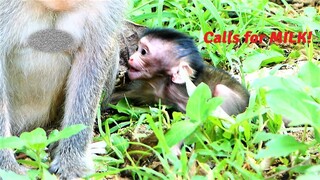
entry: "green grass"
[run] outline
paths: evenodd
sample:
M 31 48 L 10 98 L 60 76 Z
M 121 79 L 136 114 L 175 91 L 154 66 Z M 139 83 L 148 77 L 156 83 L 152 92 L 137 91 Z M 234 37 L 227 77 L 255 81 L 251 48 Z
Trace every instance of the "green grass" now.
M 153 116 L 153 122 L 145 114 L 138 116 L 140 125 L 142 120 L 154 131 L 159 140 L 158 147 L 163 157 L 172 157 L 167 147 L 182 139 L 186 139 L 185 149 L 190 149 L 189 143 L 193 145 L 191 155 L 182 154 L 180 159 L 171 160 L 171 171 L 163 171 L 169 178 L 184 179 L 261 179 L 285 176 L 289 179 L 299 177 L 303 179 L 320 176 L 317 155 L 319 148 L 319 128 L 318 117 L 320 117 L 319 108 L 319 63 L 314 61 L 316 57 L 315 50 L 319 48 L 320 15 L 315 8 L 311 7 L 304 8 L 301 12 L 297 12 L 283 0 L 284 7 L 265 0 L 253 1 L 240 1 L 232 0 L 218 1 L 203 0 L 179 1 L 133 1 L 128 18 L 137 23 L 150 27 L 168 27 L 177 29 L 194 37 L 203 57 L 213 65 L 239 72 L 245 85 L 244 75 L 258 70 L 263 67 L 274 66 L 269 76 L 263 79 L 258 79 L 252 84 L 247 84 L 251 92 L 250 105 L 245 113 L 241 114 L 234 118 L 235 122 L 229 128 L 224 127 L 220 120 L 207 114 L 203 111 L 195 112 L 198 106 L 190 100 L 188 104 L 194 104 L 186 114 L 176 112 L 169 119 L 166 111 L 161 111 L 162 116 Z M 313 32 L 312 42 L 292 44 L 287 50 L 283 44 L 270 44 L 266 39 L 266 45 L 243 43 L 205 43 L 203 39 L 205 33 L 213 31 L 216 35 L 228 30 L 243 37 L 246 32 L 250 31 L 254 34 L 265 34 L 268 38 L 272 32 Z M 279 78 L 273 76 L 283 62 L 292 64 L 295 59 L 301 57 L 301 50 L 306 51 L 306 59 L 311 61 L 301 68 L 298 74 L 287 78 Z M 302 138 L 296 139 L 286 133 L 293 129 L 301 130 Z M 283 128 L 282 116 L 291 119 L 290 128 Z M 189 173 L 195 163 L 204 173 Z M 193 114 L 197 114 L 196 120 L 192 121 Z M 306 140 L 312 133 L 313 140 Z M 165 135 L 163 129 L 170 129 Z M 152 175 L 144 177 L 148 180 Z M 207 105 L 199 108 L 209 108 Z M 197 98 L 204 98 L 203 94 Z M 198 104 L 206 104 L 199 101 Z M 209 166 L 214 163 L 214 167 Z M 153 126 L 158 123 L 157 127 Z
M 283 32 L 288 31 L 295 32 L 310 31 L 314 32 L 314 36 L 319 36 L 319 14 L 317 14 L 316 9 L 311 7 L 305 9 L 302 14 L 297 13 L 289 4 L 285 9 L 267 0 L 249 1 L 226 0 L 222 1 L 218 0 L 194 0 L 190 1 L 186 0 L 164 1 L 142 1 L 131 1 L 131 10 L 129 11 L 128 18 L 136 23 L 145 25 L 148 27 L 168 27 L 177 29 L 190 35 L 196 39 L 199 48 L 202 52 L 203 57 L 211 61 L 213 65 L 218 65 L 222 66 L 227 65 L 232 68 L 235 64 L 239 66 L 241 60 L 246 59 L 251 56 L 257 49 L 250 47 L 246 43 L 238 44 L 228 44 L 224 43 L 208 44 L 203 41 L 204 33 L 212 31 L 216 33 L 221 33 L 225 31 L 231 31 L 235 34 L 240 34 L 240 38 L 248 31 L 252 31 L 252 33 L 269 34 L 274 31 L 278 30 Z M 230 18 L 230 13 L 237 16 Z M 319 43 L 319 38 L 315 40 Z M 272 64 L 272 60 L 267 62 Z M 282 59 L 285 60 L 287 56 Z

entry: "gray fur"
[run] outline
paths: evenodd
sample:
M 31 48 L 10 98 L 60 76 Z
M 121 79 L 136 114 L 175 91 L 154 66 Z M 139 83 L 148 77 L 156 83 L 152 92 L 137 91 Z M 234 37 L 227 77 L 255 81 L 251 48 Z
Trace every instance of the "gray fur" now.
M 61 179 L 70 179 L 83 176 L 93 171 L 92 161 L 88 154 L 88 145 L 91 141 L 92 135 L 92 129 L 100 96 L 105 85 L 109 95 L 113 88 L 118 66 L 118 54 L 119 50 L 116 37 L 123 17 L 126 1 L 122 0 L 80 1 L 78 6 L 70 11 L 62 12 L 50 11 L 34 0 L 25 1 L 19 0 L 0 0 L 0 136 L 18 135 L 22 132 L 31 130 L 37 127 L 46 127 L 50 125 L 60 123 L 61 128 L 80 123 L 88 126 L 88 128 L 68 139 L 60 141 L 52 154 L 54 158 L 50 167 L 50 171 L 59 174 Z M 74 39 L 74 48 L 68 51 L 49 53 L 32 48 L 28 43 L 28 38 L 31 34 L 46 29 L 58 29 L 71 34 Z M 25 170 L 15 160 L 13 154 L 10 150 L 0 150 L 0 169 L 11 170 L 22 174 Z

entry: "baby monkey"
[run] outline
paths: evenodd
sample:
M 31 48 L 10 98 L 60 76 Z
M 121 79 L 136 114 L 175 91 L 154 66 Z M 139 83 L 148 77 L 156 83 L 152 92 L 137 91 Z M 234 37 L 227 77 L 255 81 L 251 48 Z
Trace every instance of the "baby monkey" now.
M 186 105 L 189 97 L 185 82 L 189 79 L 196 85 L 202 82 L 206 83 L 210 88 L 214 97 L 221 97 L 223 100 L 221 107 L 224 112 L 229 115 L 236 115 L 245 111 L 249 100 L 249 93 L 241 84 L 225 71 L 210 66 L 206 66 L 192 38 L 184 34 L 172 29 L 159 29 L 149 29 L 143 33 L 139 42 L 137 51 L 131 56 L 128 62 L 130 67 L 128 73 L 129 78 L 133 81 L 127 86 L 123 88 L 113 96 L 113 100 L 119 100 L 123 95 L 135 103 L 146 104 L 156 103 L 161 99 L 162 104 L 174 106 L 181 111 L 186 111 Z

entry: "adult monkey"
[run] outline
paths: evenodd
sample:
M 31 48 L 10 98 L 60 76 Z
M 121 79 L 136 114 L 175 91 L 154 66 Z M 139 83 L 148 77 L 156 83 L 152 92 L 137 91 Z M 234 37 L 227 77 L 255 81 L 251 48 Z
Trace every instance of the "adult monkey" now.
M 118 65 L 118 52 L 117 37 L 126 1 L 121 0 L 0 0 L 0 137 L 5 137 L 13 135 L 18 135 L 22 132 L 31 130 L 37 127 L 45 127 L 51 124 L 60 123 L 61 128 L 76 124 L 83 124 L 89 127 L 76 135 L 60 141 L 52 154 L 53 160 L 50 167 L 50 171 L 59 175 L 61 179 L 70 179 L 84 176 L 92 171 L 92 162 L 88 152 L 88 145 L 91 140 L 92 132 L 96 111 L 103 87 L 106 83 L 107 97 L 112 92 Z M 9 170 L 19 173 L 25 173 L 25 169 L 17 163 L 11 150 L 4 149 L 0 151 L 0 169 Z

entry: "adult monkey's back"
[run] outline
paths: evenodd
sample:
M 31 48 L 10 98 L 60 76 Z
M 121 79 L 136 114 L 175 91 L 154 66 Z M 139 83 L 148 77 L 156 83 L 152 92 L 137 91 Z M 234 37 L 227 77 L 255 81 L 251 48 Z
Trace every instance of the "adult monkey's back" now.
M 96 112 L 103 86 L 107 85 L 107 97 L 112 92 L 118 65 L 118 53 L 117 36 L 126 2 L 125 0 L 57 0 L 53 1 L 43 0 L 0 0 L 0 137 L 5 137 L 13 135 L 19 135 L 25 131 L 29 131 L 37 127 L 45 127 L 51 124 L 60 123 L 61 128 L 76 124 L 83 124 L 89 127 L 70 138 L 60 141 L 53 153 L 53 160 L 49 171 L 59 174 L 61 179 L 69 179 L 83 176 L 92 171 L 93 167 L 88 151 L 88 145 L 91 140 L 93 126 Z M 9 170 L 19 173 L 24 173 L 24 168 L 17 163 L 11 150 L 5 149 L 0 151 L 0 169 Z

